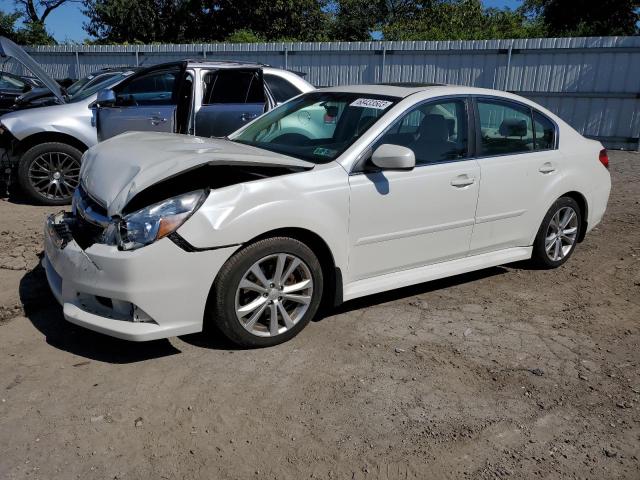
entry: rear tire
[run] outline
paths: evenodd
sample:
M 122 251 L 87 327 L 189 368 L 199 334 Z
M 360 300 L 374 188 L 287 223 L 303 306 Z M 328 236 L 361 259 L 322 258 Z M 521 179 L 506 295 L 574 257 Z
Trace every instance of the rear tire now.
M 580 207 L 574 199 L 569 197 L 560 197 L 551 207 L 544 218 L 537 234 L 534 244 L 532 258 L 533 263 L 539 267 L 549 269 L 556 268 L 564 264 L 573 253 L 580 237 L 583 226 L 582 213 Z
M 18 179 L 22 188 L 32 199 L 41 204 L 48 205 L 63 205 L 70 204 L 74 190 L 78 186 L 82 152 L 73 146 L 64 143 L 54 142 L 47 142 L 33 147 L 23 154 L 19 162 Z
M 233 342 L 244 347 L 264 347 L 276 345 L 291 339 L 305 327 L 317 312 L 323 293 L 323 273 L 317 257 L 306 245 L 295 239 L 287 237 L 275 237 L 258 241 L 244 248 L 232 256 L 221 269 L 214 283 L 213 321 L 221 332 Z

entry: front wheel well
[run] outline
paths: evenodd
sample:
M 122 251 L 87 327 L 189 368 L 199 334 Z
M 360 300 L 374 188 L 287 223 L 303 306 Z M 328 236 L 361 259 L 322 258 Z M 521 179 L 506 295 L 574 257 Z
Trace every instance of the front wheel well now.
M 21 140 L 14 146 L 14 154 L 21 156 L 35 146 L 45 143 L 55 142 L 66 144 L 78 149 L 79 151 L 84 153 L 89 148 L 83 142 L 70 135 L 58 132 L 39 132 L 31 135 Z
M 308 246 L 318 258 L 320 264 L 323 272 L 324 283 L 323 288 L 324 293 L 322 302 L 325 307 L 337 306 L 343 302 L 343 293 L 342 274 L 340 269 L 335 265 L 335 261 L 332 253 L 328 245 L 323 238 L 314 232 L 303 228 L 292 227 L 272 230 L 253 238 L 243 244 L 248 245 L 263 239 L 273 237 L 289 237 L 297 240 Z
M 578 238 L 578 242 L 582 242 L 585 237 L 588 225 L 588 205 L 585 197 L 580 193 L 576 191 L 570 191 L 560 196 L 563 197 L 567 197 L 571 198 L 576 201 L 581 211 L 582 219 L 582 228 L 579 234 Z

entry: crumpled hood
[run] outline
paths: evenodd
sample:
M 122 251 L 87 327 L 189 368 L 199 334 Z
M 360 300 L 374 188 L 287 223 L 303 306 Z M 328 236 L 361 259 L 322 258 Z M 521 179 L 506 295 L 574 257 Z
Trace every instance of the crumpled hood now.
M 117 215 L 136 194 L 157 183 L 194 168 L 208 164 L 217 165 L 243 165 L 285 167 L 304 170 L 313 168 L 315 164 L 265 150 L 221 139 L 214 139 L 174 134 L 151 132 L 129 132 L 103 142 L 89 149 L 84 156 L 80 176 L 81 184 L 90 196 L 105 207 L 110 216 Z

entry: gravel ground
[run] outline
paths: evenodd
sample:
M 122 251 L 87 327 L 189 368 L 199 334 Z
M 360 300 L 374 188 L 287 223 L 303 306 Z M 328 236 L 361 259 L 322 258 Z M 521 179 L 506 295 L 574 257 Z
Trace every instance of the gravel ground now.
M 119 341 L 67 324 L 47 288 L 42 270 L 38 265 L 42 219 L 52 209 L 0 201 L 0 478 L 87 479 L 276 479 L 539 478 L 640 479 L 640 154 L 612 152 L 613 193 L 605 220 L 580 246 L 566 266 L 554 271 L 533 271 L 523 264 L 500 267 L 353 301 L 308 326 L 295 340 L 272 349 L 241 351 L 220 340 L 194 335 L 143 344 Z

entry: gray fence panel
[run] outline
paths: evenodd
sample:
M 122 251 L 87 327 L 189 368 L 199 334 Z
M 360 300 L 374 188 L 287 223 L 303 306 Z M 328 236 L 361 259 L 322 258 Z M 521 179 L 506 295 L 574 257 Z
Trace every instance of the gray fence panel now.
M 465 41 L 281 43 L 99 46 L 69 45 L 32 47 L 27 50 L 54 78 L 78 78 L 98 69 L 117 66 L 145 66 L 187 58 L 215 60 L 234 60 L 259 62 L 303 72 L 312 84 L 324 86 L 348 84 L 394 82 L 446 83 L 509 90 L 532 99 L 552 110 L 585 135 L 598 138 L 611 147 L 638 149 L 640 133 L 640 37 L 598 37 Z M 20 67 L 7 62 L 4 69 L 25 74 Z

